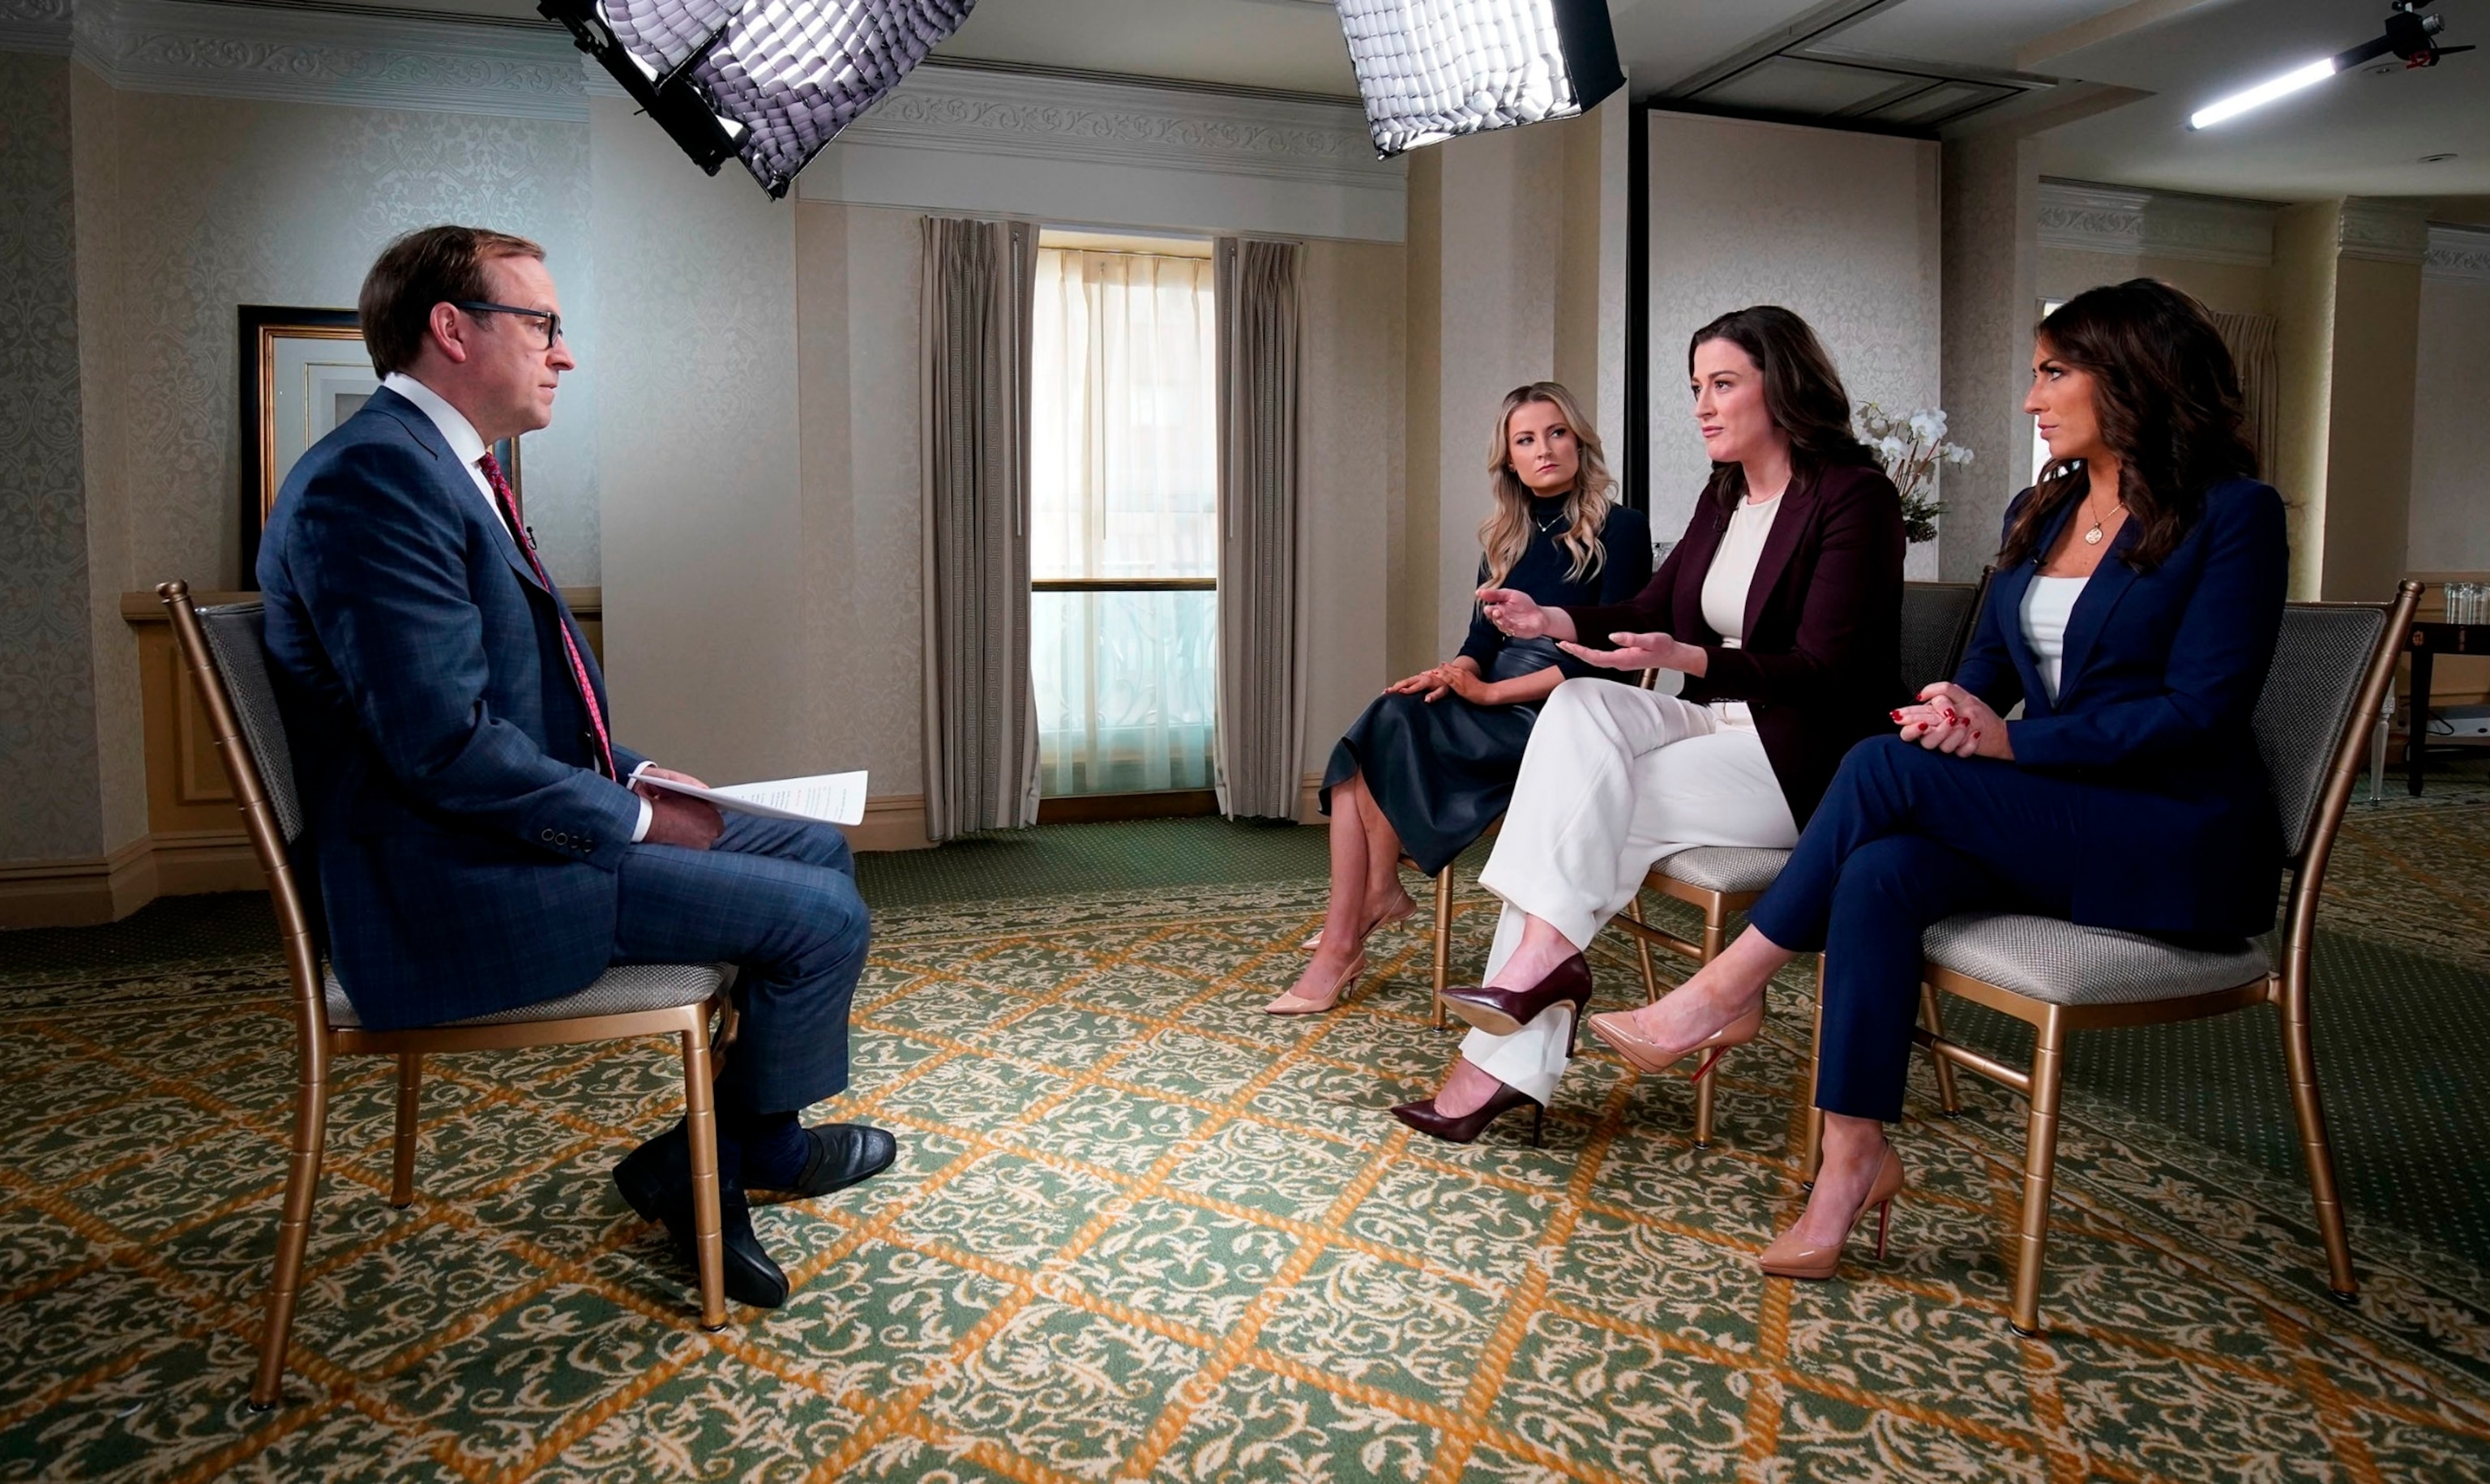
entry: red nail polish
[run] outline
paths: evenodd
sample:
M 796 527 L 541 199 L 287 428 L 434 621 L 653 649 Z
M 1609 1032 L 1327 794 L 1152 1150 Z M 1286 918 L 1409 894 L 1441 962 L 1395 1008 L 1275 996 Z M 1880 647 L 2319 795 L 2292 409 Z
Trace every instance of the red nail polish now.
M 1903 718 L 1900 710 L 1894 710 L 1889 713 L 1891 719 L 1897 723 L 1901 722 Z

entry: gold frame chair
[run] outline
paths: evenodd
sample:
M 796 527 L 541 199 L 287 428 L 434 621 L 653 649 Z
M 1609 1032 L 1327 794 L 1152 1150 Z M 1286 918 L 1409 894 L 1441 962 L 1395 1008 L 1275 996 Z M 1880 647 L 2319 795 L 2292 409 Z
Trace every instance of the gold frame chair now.
M 1433 877 L 1433 895 L 1432 1016 L 1433 1028 L 1442 1029 L 1446 1023 L 1443 996 L 1448 984 L 1452 919 L 1454 913 L 1454 863 L 1449 863 Z M 1399 858 L 1399 866 L 1425 874 L 1414 860 L 1404 854 Z
M 1431 1004 L 1433 1029 L 1443 1029 L 1447 1023 L 1443 997 L 1449 981 L 1452 921 L 1456 914 L 1454 874 L 1458 858 L 1429 879 L 1433 883 L 1433 910 L 1432 953 L 1433 984 Z M 1420 864 L 1404 853 L 1399 858 L 1398 866 L 1427 877 Z M 1488 827 L 1482 838 L 1494 835 L 1501 828 L 1501 815 Z
M 1780 864 L 1761 858 L 1787 858 L 1787 851 L 1753 848 L 1696 847 L 1654 863 L 1641 887 L 1694 906 L 1703 916 L 1699 944 L 1651 924 L 1643 915 L 1640 890 L 1612 923 L 1635 939 L 1649 1004 L 1662 997 L 1651 951 L 1655 945 L 1688 959 L 1697 971 L 1724 947 L 1728 918 L 1752 906 L 1769 887 Z M 1903 655 L 1905 673 L 1932 670 L 1938 680 L 1954 674 L 1984 599 L 1994 570 L 1985 567 L 1976 583 L 1909 582 L 1904 585 L 1905 601 L 1914 594 L 1959 602 L 1938 631 L 1914 631 L 1905 608 L 1903 642 L 1925 652 Z M 1695 1082 L 1694 1148 L 1709 1149 L 1715 1132 L 1715 1060 Z M 1934 1058 L 1943 1109 L 1950 1117 L 1960 1110 L 1951 1065 Z M 1930 1028 L 1942 1033 L 1937 996 L 1925 991 L 1922 1008 Z M 1805 1161 L 1811 1170 L 1817 1124 L 1810 1119 Z M 1819 1036 L 1822 969 L 1819 955 L 1817 989 Z
M 1935 1026 L 1914 1033 L 1930 1054 L 2021 1093 L 2030 1104 L 2011 1325 L 2019 1336 L 2037 1337 L 2067 1040 L 2071 1032 L 2194 1020 L 2266 1003 L 2276 1006 L 2294 1113 L 2329 1268 L 2330 1291 L 2339 1302 L 2355 1303 L 2359 1292 L 2318 1084 L 2309 1013 L 2315 919 L 2329 858 L 2368 746 L 2368 732 L 2393 676 L 2421 589 L 2405 580 L 2389 604 L 2295 602 L 2286 608 L 2284 636 L 2258 705 L 2258 743 L 2277 791 L 2291 876 L 2278 960 L 2246 980 L 2160 997 L 2082 999 L 2062 988 L 2046 999 L 1994 982 L 1994 978 L 1940 961 L 1948 956 L 2015 966 L 2018 976 L 2042 977 L 2036 954 L 2010 941 L 2018 924 L 2144 946 L 2134 951 L 2197 978 L 2236 957 L 2265 956 L 2253 946 L 2241 955 L 2197 953 L 2020 915 L 1964 915 L 1930 928 L 1924 988 L 1959 996 L 2033 1026 L 2035 1044 L 2030 1067 L 2020 1070 L 1948 1039 Z M 2292 626 L 2365 618 L 2376 621 L 2364 661 L 2350 670 L 2318 674 L 2329 695 L 2275 698 L 2275 682 L 2291 659 Z M 2313 758 L 2321 766 L 2298 781 L 2275 763 L 2276 733 L 2324 719 L 2331 711 L 2333 740 Z M 1804 1168 L 1811 1178 L 1821 1139 L 1810 1139 Z
M 228 654 L 202 620 L 257 619 L 258 602 L 195 609 L 184 581 L 157 587 L 205 710 L 275 911 L 291 987 L 300 1056 L 291 1157 L 250 1407 L 263 1411 L 277 1405 L 325 1148 L 330 1063 L 336 1056 L 374 1055 L 395 1057 L 398 1071 L 391 1204 L 402 1208 L 413 1202 L 422 1057 L 667 1034 L 679 1036 L 684 1072 L 702 1326 L 714 1331 L 726 1325 L 712 1086 L 715 1060 L 734 1039 L 733 1008 L 724 992 L 727 972 L 717 966 L 657 966 L 651 972 L 613 971 L 585 990 L 556 1001 L 458 1024 L 385 1033 L 340 1023 L 286 848 L 302 828 L 282 736 L 266 698 L 246 711 L 231 694 L 228 666 L 265 659 Z M 705 975 L 708 990 L 688 1003 L 646 1004 L 614 1010 L 619 1002 L 689 999 L 690 991 L 657 982 L 660 974 L 686 984 Z M 272 791 L 259 754 L 270 750 L 269 770 L 284 770 L 282 801 Z M 714 1045 L 709 1022 L 713 1010 L 724 1022 Z M 334 1004 L 352 1013 L 340 992 Z

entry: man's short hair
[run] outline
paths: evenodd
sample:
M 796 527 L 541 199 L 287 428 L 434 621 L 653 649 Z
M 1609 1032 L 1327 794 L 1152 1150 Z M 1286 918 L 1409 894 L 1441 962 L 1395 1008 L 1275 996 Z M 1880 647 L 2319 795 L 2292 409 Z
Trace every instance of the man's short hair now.
M 483 265 L 493 259 L 517 255 L 544 259 L 544 248 L 531 240 L 487 229 L 447 224 L 412 230 L 388 244 L 362 282 L 358 304 L 362 334 L 377 374 L 407 370 L 418 360 L 433 306 L 443 303 L 490 301 L 495 297 Z

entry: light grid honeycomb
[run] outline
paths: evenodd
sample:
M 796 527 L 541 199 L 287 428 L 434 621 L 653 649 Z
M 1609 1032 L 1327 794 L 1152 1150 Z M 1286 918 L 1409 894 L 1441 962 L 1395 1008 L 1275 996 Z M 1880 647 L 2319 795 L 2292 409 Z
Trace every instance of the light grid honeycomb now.
M 1569 116 L 1580 110 L 1550 0 L 1337 0 L 1375 147 L 1385 157 L 1469 132 Z

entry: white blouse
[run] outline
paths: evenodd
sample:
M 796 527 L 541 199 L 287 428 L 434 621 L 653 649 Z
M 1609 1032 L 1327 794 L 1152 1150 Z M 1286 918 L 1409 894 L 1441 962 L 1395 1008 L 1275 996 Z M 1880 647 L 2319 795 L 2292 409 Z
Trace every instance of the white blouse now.
M 1760 502 L 1742 501 L 1732 513 L 1706 574 L 1700 596 L 1701 612 L 1706 624 L 1721 636 L 1723 648 L 1736 649 L 1742 646 L 1745 611 L 1758 563 L 1783 496 Z M 1714 702 L 1723 725 L 1752 728 L 1752 713 L 1746 702 Z
M 2049 700 L 2054 704 L 2060 692 L 2066 632 L 2072 610 L 2088 581 L 2090 576 L 2072 577 L 2035 576 L 2029 584 L 2019 613 L 2025 640 L 2034 655 Z

